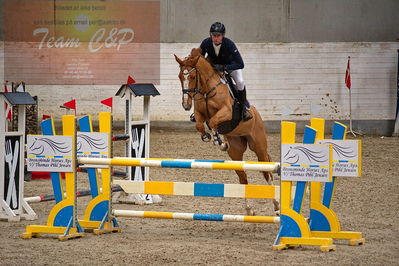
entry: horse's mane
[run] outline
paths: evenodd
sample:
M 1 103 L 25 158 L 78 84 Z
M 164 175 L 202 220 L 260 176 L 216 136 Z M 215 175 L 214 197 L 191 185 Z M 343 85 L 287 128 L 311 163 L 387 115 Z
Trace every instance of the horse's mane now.
M 191 51 L 190 56 L 194 57 L 197 56 L 202 56 L 202 49 L 200 48 L 193 48 Z
M 202 49 L 200 48 L 193 48 L 190 53 L 185 59 L 184 61 L 187 62 L 188 65 L 194 65 L 193 63 L 194 61 L 197 62 L 197 57 L 203 58 L 206 65 L 207 64 L 210 68 L 211 66 L 211 64 L 209 60 L 202 55 Z

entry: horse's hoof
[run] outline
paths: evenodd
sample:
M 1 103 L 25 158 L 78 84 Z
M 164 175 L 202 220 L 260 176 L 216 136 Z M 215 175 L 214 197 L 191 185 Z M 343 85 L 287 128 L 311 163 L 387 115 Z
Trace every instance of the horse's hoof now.
M 195 123 L 196 121 L 194 113 L 193 112 L 190 116 L 190 121 Z
M 280 216 L 280 210 L 275 210 L 275 214 L 276 216 Z
M 246 207 L 246 214 L 249 216 L 255 216 L 256 215 L 254 210 L 250 207 Z
M 256 216 L 255 210 L 254 212 L 253 210 L 246 213 L 248 214 L 246 215 L 251 216 Z
M 229 148 L 229 144 L 227 143 L 222 143 L 219 147 L 221 151 L 227 151 Z
M 211 135 L 208 133 L 206 133 L 201 136 L 201 140 L 205 142 L 209 142 L 211 139 Z

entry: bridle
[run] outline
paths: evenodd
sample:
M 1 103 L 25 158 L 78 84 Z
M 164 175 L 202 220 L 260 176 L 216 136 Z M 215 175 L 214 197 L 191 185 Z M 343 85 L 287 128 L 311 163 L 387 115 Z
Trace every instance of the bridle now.
M 188 78 L 189 74 L 194 70 L 196 70 L 196 86 L 195 88 L 191 88 L 185 89 L 183 85 L 182 91 L 183 95 L 187 95 L 193 100 L 195 100 L 195 98 L 194 98 L 196 94 L 201 93 L 201 91 L 199 88 L 199 72 L 195 66 L 191 66 L 192 68 L 191 70 L 187 71 L 188 70 L 184 71 L 183 70 L 181 66 L 181 72 L 183 75 L 183 76 Z M 189 93 L 194 93 L 194 95 L 190 95 Z
M 184 94 L 188 95 L 193 101 L 205 100 L 207 104 L 208 99 L 213 97 L 217 94 L 216 91 L 213 95 L 209 95 L 214 91 L 215 91 L 218 86 L 222 84 L 222 81 L 219 81 L 219 83 L 211 88 L 208 92 L 203 92 L 200 87 L 199 84 L 200 73 L 199 69 L 194 66 L 190 65 L 185 65 L 192 67 L 192 69 L 188 71 L 183 71 L 181 66 L 181 72 L 184 76 L 188 76 L 194 69 L 196 72 L 196 87 L 194 88 L 182 89 L 183 96 Z M 206 85 L 207 85 L 209 81 L 216 73 L 215 71 L 206 81 Z M 202 95 L 202 98 L 197 98 L 196 100 L 195 96 L 198 94 Z M 188 94 L 190 93 L 195 93 L 192 95 Z
M 192 69 L 188 71 L 184 72 L 181 67 L 181 71 L 184 76 L 189 75 L 195 68 L 196 72 L 196 88 L 194 88 L 182 89 L 183 94 L 183 98 L 185 94 L 189 96 L 193 101 L 205 100 L 207 115 L 209 119 L 211 117 L 209 111 L 208 104 L 208 100 L 213 97 L 217 94 L 216 89 L 221 83 L 222 85 L 222 81 L 220 80 L 217 85 L 213 86 L 208 92 L 203 92 L 200 87 L 199 84 L 200 73 L 199 69 L 194 66 L 190 65 L 188 66 L 192 67 Z M 208 83 L 211 79 L 216 73 L 215 71 L 205 82 L 206 86 L 208 86 Z M 197 99 L 194 97 L 198 94 L 202 95 L 202 97 Z M 212 96 L 211 93 L 215 91 L 215 92 Z M 195 93 L 192 95 L 188 94 L 190 93 Z

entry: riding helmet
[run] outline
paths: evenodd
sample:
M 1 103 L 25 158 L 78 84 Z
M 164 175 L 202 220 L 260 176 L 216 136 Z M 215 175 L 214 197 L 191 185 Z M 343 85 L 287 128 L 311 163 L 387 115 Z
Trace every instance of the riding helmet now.
M 225 33 L 225 26 L 220 22 L 216 22 L 212 24 L 210 28 L 210 34 L 220 34 L 224 35 Z

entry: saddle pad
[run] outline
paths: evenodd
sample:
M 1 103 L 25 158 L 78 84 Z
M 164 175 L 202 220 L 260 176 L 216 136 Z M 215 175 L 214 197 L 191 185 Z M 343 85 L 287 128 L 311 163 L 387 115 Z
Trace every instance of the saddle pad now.
M 236 99 L 236 98 L 232 89 L 228 81 L 223 78 L 220 78 L 220 80 L 222 84 L 226 84 L 229 90 L 229 92 L 232 98 L 235 99 Z

